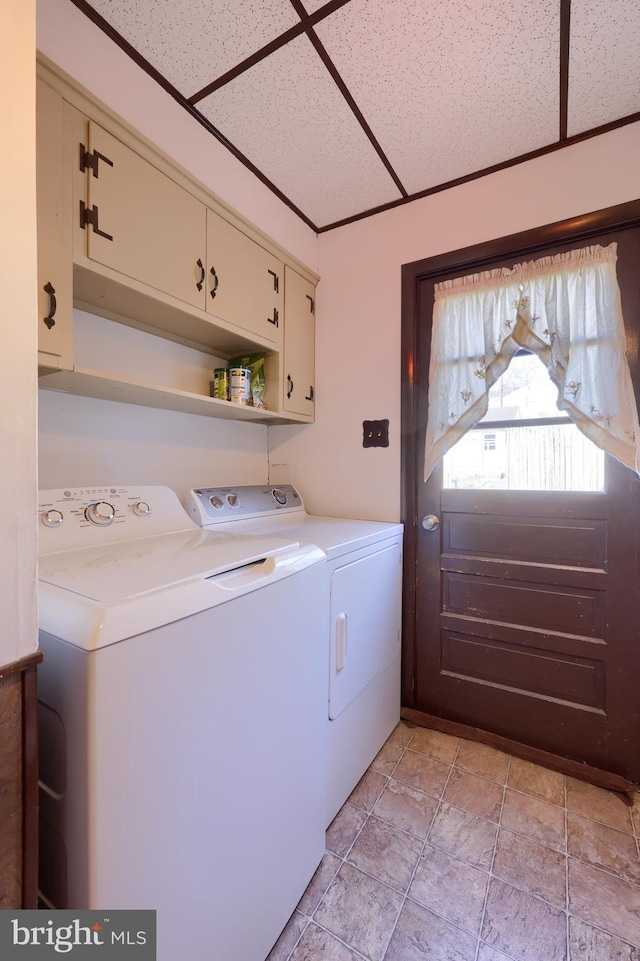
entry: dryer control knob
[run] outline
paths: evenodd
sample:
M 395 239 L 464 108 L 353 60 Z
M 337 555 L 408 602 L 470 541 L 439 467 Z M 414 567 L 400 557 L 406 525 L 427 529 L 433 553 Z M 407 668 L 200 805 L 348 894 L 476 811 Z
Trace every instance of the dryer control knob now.
M 149 516 L 151 513 L 151 509 L 148 503 L 141 501 L 133 504 L 132 508 L 133 512 L 136 516 L 143 517 Z
M 113 506 L 104 501 L 100 501 L 89 504 L 85 510 L 85 517 L 92 523 L 98 526 L 107 526 L 114 522 L 115 516 L 115 510 Z
M 230 507 L 234 508 L 239 506 L 238 495 L 235 493 L 227 494 L 226 499 Z
M 224 506 L 224 502 L 218 494 L 214 494 L 213 497 L 209 497 L 209 502 L 217 511 L 221 511 Z
M 42 515 L 42 521 L 43 525 L 49 528 L 54 528 L 63 523 L 63 514 L 59 510 L 51 509 L 46 511 Z
M 276 503 L 281 506 L 285 506 L 288 502 L 288 498 L 286 494 L 283 490 L 276 488 L 272 489 L 272 496 Z

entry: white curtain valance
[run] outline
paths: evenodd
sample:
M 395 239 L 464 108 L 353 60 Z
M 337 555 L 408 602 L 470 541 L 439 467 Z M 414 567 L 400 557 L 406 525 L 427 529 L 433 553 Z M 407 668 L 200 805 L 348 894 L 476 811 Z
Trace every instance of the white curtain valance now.
M 596 445 L 638 473 L 640 466 L 638 413 L 625 351 L 625 335 L 616 273 L 617 245 L 593 246 L 505 268 L 500 268 L 436 284 L 432 333 L 425 456 L 425 481 L 439 459 L 488 411 L 488 391 L 505 370 L 514 354 L 524 346 L 543 360 L 558 391 L 557 408 L 566 411 L 580 430 Z

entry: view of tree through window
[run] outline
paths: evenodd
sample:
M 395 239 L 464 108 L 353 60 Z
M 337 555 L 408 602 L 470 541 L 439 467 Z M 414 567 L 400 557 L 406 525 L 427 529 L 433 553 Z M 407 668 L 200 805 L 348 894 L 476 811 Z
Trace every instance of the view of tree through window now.
M 549 377 L 546 367 L 535 355 L 523 351 L 516 355 L 505 372 L 489 391 L 489 408 L 485 417 L 450 450 L 443 459 L 445 488 L 534 490 L 604 491 L 604 454 L 581 433 L 564 412 L 557 409 L 558 390 Z

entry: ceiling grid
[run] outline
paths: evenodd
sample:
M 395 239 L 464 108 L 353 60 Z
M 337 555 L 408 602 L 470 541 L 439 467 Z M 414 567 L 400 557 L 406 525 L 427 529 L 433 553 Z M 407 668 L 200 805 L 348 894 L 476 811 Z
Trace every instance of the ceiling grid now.
M 316 230 L 324 230 L 563 146 L 607 129 L 640 119 L 640 6 L 636 0 L 481 0 L 328 0 L 117 0 L 70 0 L 96 23 L 200 122 Z

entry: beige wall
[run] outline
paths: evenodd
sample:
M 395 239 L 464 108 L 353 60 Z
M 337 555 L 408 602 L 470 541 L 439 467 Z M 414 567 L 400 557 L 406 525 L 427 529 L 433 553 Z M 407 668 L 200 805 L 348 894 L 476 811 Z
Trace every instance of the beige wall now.
M 270 428 L 271 462 L 298 483 L 312 511 L 397 521 L 400 510 L 400 344 L 401 264 L 574 216 L 640 197 L 640 122 L 570 147 L 319 236 L 319 272 L 322 278 L 318 293 L 316 424 L 309 431 L 288 427 Z M 390 419 L 390 448 L 362 449 L 362 420 Z
M 36 471 L 35 448 L 36 419 L 36 246 L 35 191 L 35 91 L 34 68 L 35 8 L 33 0 L 3 0 L 0 4 L 0 36 L 6 37 L 0 64 L 0 94 L 2 121 L 0 161 L 0 324 L 2 331 L 4 363 L 0 385 L 0 420 L 2 427 L 2 458 L 0 462 L 0 494 L 3 502 L 0 520 L 0 617 L 0 667 L 34 651 L 37 645 L 35 587 L 36 565 Z

